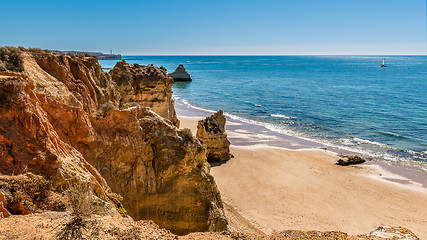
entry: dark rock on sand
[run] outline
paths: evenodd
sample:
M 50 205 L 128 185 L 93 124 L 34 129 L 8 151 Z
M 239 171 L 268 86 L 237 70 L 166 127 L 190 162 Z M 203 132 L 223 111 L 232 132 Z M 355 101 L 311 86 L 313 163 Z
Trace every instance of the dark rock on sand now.
M 336 162 L 336 165 L 346 166 L 351 165 L 360 164 L 365 162 L 365 160 L 358 156 L 354 156 L 344 155 L 343 157 Z

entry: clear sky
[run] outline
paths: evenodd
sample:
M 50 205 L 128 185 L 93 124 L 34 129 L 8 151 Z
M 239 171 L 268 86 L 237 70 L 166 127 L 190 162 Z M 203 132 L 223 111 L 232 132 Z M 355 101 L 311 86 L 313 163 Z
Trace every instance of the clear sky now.
M 65 50 L 99 51 L 107 52 L 111 49 L 116 53 L 140 55 L 223 55 L 235 54 L 244 55 L 338 54 L 426 54 L 426 0 L 211 0 L 143 0 L 139 1 L 99 0 L 50 1 L 44 0 L 31 1 L 11 0 L 0 0 L 1 23 L 0 38 L 0 45 L 7 45 Z

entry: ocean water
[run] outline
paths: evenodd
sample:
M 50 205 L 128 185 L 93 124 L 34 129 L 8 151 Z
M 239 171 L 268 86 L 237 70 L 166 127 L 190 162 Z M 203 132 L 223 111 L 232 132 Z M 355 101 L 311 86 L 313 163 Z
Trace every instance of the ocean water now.
M 210 110 L 223 109 L 230 117 L 265 126 L 274 131 L 307 138 L 335 148 L 350 150 L 376 159 L 403 163 L 416 166 L 427 170 L 427 56 L 385 56 L 388 67 L 380 68 L 383 56 L 125 56 L 129 58 L 137 57 L 144 60 L 130 60 L 129 63 L 152 64 L 166 67 L 170 73 L 182 62 L 194 81 L 188 83 L 178 82 L 173 86 L 174 95 L 177 100 L 187 105 Z M 113 67 L 115 61 L 101 61 L 102 67 Z

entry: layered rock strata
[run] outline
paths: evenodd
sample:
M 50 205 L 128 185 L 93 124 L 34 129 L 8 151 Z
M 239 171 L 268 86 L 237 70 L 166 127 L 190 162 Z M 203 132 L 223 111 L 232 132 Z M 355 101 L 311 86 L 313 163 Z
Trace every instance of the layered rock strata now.
M 53 195 L 58 195 L 55 199 L 59 205 L 68 205 L 70 209 L 79 207 L 69 205 L 65 195 L 70 188 L 85 185 L 87 189 L 88 200 L 86 204 L 93 206 L 94 213 L 105 214 L 118 214 L 111 199 L 114 197 L 108 185 L 96 169 L 92 167 L 76 149 L 60 139 L 55 129 L 49 121 L 49 113 L 42 107 L 49 101 L 44 94 L 38 94 L 33 83 L 26 75 L 12 77 L 0 74 L 0 186 L 0 190 L 4 192 L 8 202 L 6 208 L 13 214 L 26 214 L 40 210 L 56 210 L 56 205 L 45 203 Z
M 151 66 L 145 66 L 137 64 L 131 65 L 127 64 L 124 60 L 118 62 L 114 68 L 110 72 L 112 79 L 117 85 L 121 95 L 120 104 L 120 109 L 125 109 L 132 106 L 149 107 L 162 117 L 170 121 L 175 126 L 179 127 L 179 120 L 177 119 L 174 107 L 174 101 L 171 88 L 174 83 L 173 79 L 169 76 L 167 74 L 165 69 Z
M 103 116 L 92 121 L 95 130 L 102 138 L 88 144 L 87 148 L 81 150 L 87 158 L 101 173 L 115 192 L 121 193 L 124 199 L 124 204 L 130 215 L 137 219 L 151 219 L 161 226 L 180 234 L 187 233 L 191 231 L 222 230 L 226 228 L 226 224 L 220 194 L 210 173 L 210 167 L 206 160 L 206 153 L 202 145 L 185 130 L 178 131 L 173 125 L 148 108 L 133 107 L 122 111 L 114 110 L 109 110 L 103 113 Z
M 230 143 L 227 138 L 227 135 L 225 129 L 226 118 L 225 117 L 222 110 L 220 110 L 213 115 L 206 118 L 198 122 L 196 137 L 206 146 L 207 150 L 207 157 L 208 161 L 224 161 L 229 160 L 232 156 L 229 149 Z
M 173 82 L 163 69 L 119 62 L 110 74 L 104 73 L 95 58 L 84 56 L 79 57 L 40 51 L 21 50 L 19 58 L 24 70 L 20 73 L 0 72 L 0 173 L 12 177 L 17 175 L 30 173 L 47 182 L 48 191 L 43 195 L 50 196 L 38 201 L 33 193 L 21 186 L 19 191 L 12 189 L 5 190 L 11 195 L 19 193 L 23 196 L 20 201 L 30 200 L 35 207 L 27 206 L 30 211 L 68 209 L 70 202 L 66 201 L 71 186 L 82 185 L 83 196 L 99 209 L 95 212 L 102 215 L 126 215 L 126 208 L 130 216 L 136 219 L 152 219 L 161 226 L 180 234 L 193 231 L 226 230 L 226 224 L 220 195 L 210 171 L 202 145 L 185 130 L 177 130 L 178 122 L 174 109 L 171 87 Z M 56 203 L 47 199 L 65 199 Z M 7 188 L 10 184 L 0 184 L 0 188 Z M 123 200 L 117 195 L 112 192 L 122 194 Z
M 189 73 L 187 71 L 183 65 L 184 64 L 180 64 L 175 70 L 175 71 L 169 74 L 173 79 L 175 81 L 192 81 L 192 80 Z

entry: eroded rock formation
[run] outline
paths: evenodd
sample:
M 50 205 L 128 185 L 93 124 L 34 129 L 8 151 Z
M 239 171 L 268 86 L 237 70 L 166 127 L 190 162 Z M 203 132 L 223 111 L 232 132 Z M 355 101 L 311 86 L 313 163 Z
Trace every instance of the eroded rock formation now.
M 226 119 L 223 114 L 223 110 L 219 110 L 218 112 L 211 116 L 205 119 L 198 122 L 196 137 L 206 146 L 207 150 L 207 157 L 208 161 L 224 161 L 229 160 L 231 156 L 229 148 L 230 144 L 227 138 L 227 135 L 225 131 L 225 127 Z
M 81 150 L 87 158 L 101 173 L 109 184 L 113 191 L 120 193 L 125 200 L 124 204 L 130 215 L 137 219 L 152 219 L 161 226 L 171 230 L 176 233 L 186 233 L 190 231 L 219 230 L 226 228 L 226 223 L 222 208 L 220 194 L 212 177 L 209 173 L 210 167 L 207 162 L 205 150 L 198 141 L 185 131 L 179 131 L 175 127 L 148 108 L 132 107 L 125 110 L 107 110 L 102 117 L 92 120 L 94 128 L 101 138 L 89 144 L 87 148 Z
M 89 186 L 88 191 L 90 198 L 87 204 L 99 206 L 95 212 L 103 214 L 118 214 L 111 200 L 113 196 L 111 191 L 104 179 L 83 157 L 76 149 L 62 141 L 49 121 L 48 114 L 43 107 L 47 100 L 46 96 L 37 93 L 30 78 L 24 75 L 18 76 L 0 75 L 0 174 L 4 176 L 0 177 L 0 188 L 5 193 L 8 200 L 7 209 L 13 214 L 27 214 L 40 209 L 52 209 L 53 206 L 35 205 L 34 201 L 42 202 L 47 195 L 32 195 L 27 185 L 31 185 L 36 179 L 48 179 L 49 184 L 40 184 L 41 186 L 48 187 L 47 192 L 56 192 L 62 194 L 72 187 L 83 184 Z M 31 173 L 37 176 L 29 178 L 19 174 Z M 66 199 L 60 197 L 59 202 L 65 205 Z
M 176 116 L 172 94 L 173 93 L 171 88 L 174 82 L 172 78 L 168 76 L 165 70 L 158 67 L 138 65 L 140 64 L 129 65 L 124 60 L 117 63 L 115 67 L 110 72 L 113 81 L 116 83 L 121 94 L 120 108 L 125 109 L 132 106 L 150 107 L 158 114 L 162 117 L 172 122 L 173 125 L 179 127 L 179 121 Z
M 192 81 L 192 80 L 189 74 L 186 70 L 182 63 L 175 69 L 175 71 L 169 74 L 173 79 L 175 81 Z
M 177 130 L 178 122 L 174 109 L 171 87 L 174 81 L 162 69 L 119 62 L 110 74 L 104 73 L 95 58 L 84 56 L 75 56 L 39 51 L 20 50 L 19 58 L 24 70 L 20 73 L 0 71 L 0 173 L 15 178 L 29 173 L 47 182 L 48 191 L 42 193 L 47 197 L 37 201 L 33 192 L 28 192 L 24 186 L 19 187 L 19 192 L 12 188 L 4 190 L 6 194 L 24 196 L 19 199 L 31 212 L 69 207 L 66 198 L 71 185 L 91 186 L 83 189 L 91 204 L 98 208 L 97 213 L 104 215 L 126 215 L 123 206 L 134 219 L 149 219 L 177 233 L 227 229 L 219 192 L 211 175 L 204 148 L 188 132 Z M 5 180 L 0 179 L 0 188 L 4 189 L 11 185 Z M 56 199 L 63 199 L 54 204 L 47 199 Z M 124 200 L 120 203 L 121 197 L 112 192 L 121 194 Z M 25 204 L 26 199 L 32 203 Z
M 123 204 L 136 219 L 152 219 L 162 227 L 166 227 L 178 233 L 210 230 L 221 231 L 227 228 L 219 193 L 206 161 L 205 148 L 193 138 L 188 130 L 178 130 L 171 114 L 161 117 L 163 107 L 158 107 L 155 100 L 151 103 L 145 101 L 134 101 L 140 88 L 145 88 L 144 81 L 151 87 L 160 89 L 161 83 L 150 83 L 150 73 L 143 67 L 122 65 L 125 70 L 134 71 L 131 75 L 137 83 L 131 92 L 117 77 L 113 82 L 109 74 L 104 73 L 95 59 L 87 56 L 78 57 L 41 51 L 30 51 L 23 49 L 8 49 L 5 57 L 0 47 L 0 216 L 13 215 L 1 220 L 0 239 L 44 238 L 73 239 L 144 239 L 148 238 L 175 239 L 179 237 L 146 221 L 136 222 L 129 218 L 123 218 L 125 212 L 117 192 L 123 194 Z M 341 239 L 418 239 L 412 232 L 403 228 L 380 227 L 368 235 L 350 236 L 342 232 L 294 231 L 277 232 L 268 236 L 253 236 L 238 232 L 208 233 L 195 233 L 181 237 L 185 239 L 234 239 L 238 238 L 255 239 L 327 239 L 331 236 Z M 224 132 L 225 119 L 220 112 L 202 123 L 203 128 L 215 133 Z M 170 81 L 159 77 L 164 73 L 157 69 L 152 69 L 156 76 L 153 81 Z M 82 218 L 77 214 L 87 210 L 97 214 Z M 164 106 L 173 106 L 172 99 L 164 98 L 166 103 L 158 103 Z M 164 95 L 158 90 L 159 96 L 167 96 L 171 89 L 166 86 Z M 145 104 L 152 104 L 150 109 Z

